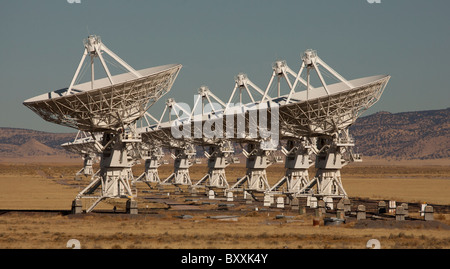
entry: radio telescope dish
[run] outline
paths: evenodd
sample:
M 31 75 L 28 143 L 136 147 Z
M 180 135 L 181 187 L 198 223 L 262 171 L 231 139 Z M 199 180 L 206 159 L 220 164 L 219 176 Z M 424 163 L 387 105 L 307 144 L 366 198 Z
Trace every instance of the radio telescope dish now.
M 378 101 L 390 78 L 389 74 L 373 76 L 351 80 L 347 80 L 324 62 L 314 50 L 306 50 L 302 55 L 300 69 L 297 73 L 291 70 L 285 61 L 277 61 L 272 66 L 273 74 L 265 91 L 252 82 L 246 74 L 240 73 L 235 78 L 235 84 L 228 103 L 219 102 L 222 107 L 208 113 L 183 118 L 179 117 L 173 121 L 164 122 L 160 121 L 157 125 L 150 126 L 141 133 L 143 139 L 150 141 L 158 140 L 168 147 L 190 144 L 215 147 L 226 141 L 247 144 L 247 150 L 242 150 L 247 159 L 247 175 L 230 188 L 241 185 L 247 179 L 250 190 L 269 191 L 279 188 L 281 183 L 288 181 L 291 194 L 311 195 L 311 190 L 314 184 L 320 186 L 315 195 L 342 197 L 347 196 L 341 184 L 339 170 L 350 161 L 360 161 L 359 156 L 351 151 L 354 143 L 347 129 L 366 110 Z M 277 158 L 274 154 L 276 147 L 271 141 L 265 140 L 260 131 L 267 127 L 260 124 L 258 118 L 249 114 L 259 107 L 270 108 L 270 119 L 273 114 L 279 128 L 279 138 L 289 143 L 288 149 L 281 151 L 292 160 L 303 160 L 301 161 L 290 161 L 286 163 L 287 172 L 286 177 L 273 187 L 269 188 L 264 169 Z M 313 180 L 309 181 L 307 172 L 312 163 L 308 156 L 314 153 L 319 156 L 316 166 L 318 173 Z M 278 95 L 273 97 L 268 94 L 274 79 L 278 80 Z M 219 136 L 205 136 L 205 126 L 209 127 L 213 125 Z M 289 93 L 281 95 L 280 79 L 285 78 Z M 311 86 L 311 72 L 316 72 L 321 85 Z M 208 91 L 204 88 L 199 91 L 200 96 L 210 102 Z M 252 102 L 243 104 L 242 93 L 247 93 Z M 187 136 L 179 136 L 178 126 L 187 131 Z M 325 83 L 324 75 L 339 82 L 333 83 Z M 226 136 L 229 126 L 236 136 Z M 232 105 L 231 102 L 237 95 L 239 100 L 237 105 Z M 261 95 L 262 99 L 256 99 L 252 92 Z M 228 114 L 233 114 L 228 125 Z M 177 131 L 178 137 L 174 136 L 173 130 Z M 170 107 L 174 107 L 175 102 L 170 102 Z M 200 130 L 201 135 L 196 135 L 196 130 Z M 300 86 L 307 90 L 299 90 Z M 190 115 L 184 111 L 183 115 Z
M 97 141 L 101 140 L 101 134 L 94 134 L 91 136 L 79 130 L 75 138 L 72 142 L 67 142 L 60 145 L 66 150 L 66 151 L 80 155 L 82 157 L 84 164 L 83 168 L 76 173 L 75 178 L 77 180 L 82 173 L 86 176 L 92 176 L 94 173 L 93 168 L 93 164 L 95 163 L 102 152 L 101 149 L 101 145 L 99 145 Z
M 99 134 L 94 134 L 94 136 L 93 137 L 88 135 L 84 132 L 79 131 L 76 136 L 74 140 L 72 142 L 68 142 L 61 144 L 61 148 L 62 147 L 67 151 L 77 154 L 81 155 L 88 154 L 101 154 L 101 145 L 99 145 L 98 141 L 100 141 L 103 135 Z
M 85 42 L 85 50 L 81 61 L 69 87 L 44 94 L 26 100 L 23 104 L 47 121 L 77 129 L 82 131 L 91 132 L 116 131 L 122 128 L 124 124 L 128 124 L 142 117 L 149 107 L 170 90 L 182 66 L 179 63 L 148 68 L 137 71 L 132 68 L 105 46 L 97 36 L 90 36 Z M 91 66 L 92 78 L 90 82 L 74 85 L 87 54 L 91 56 Z M 101 54 L 106 53 L 112 57 L 129 72 L 112 76 Z M 108 76 L 94 81 L 94 58 L 99 58 Z
M 325 89 L 322 87 L 315 88 L 312 92 L 303 91 L 292 94 L 289 104 L 283 100 L 279 100 L 280 108 L 280 127 L 282 136 L 291 137 L 330 135 L 337 134 L 342 130 L 347 128 L 354 123 L 361 113 L 373 105 L 380 97 L 390 78 L 388 75 L 380 75 L 348 81 L 354 85 L 350 90 L 344 82 L 328 85 L 329 94 L 325 94 Z
M 137 212 L 136 194 L 132 191 L 130 183 L 134 178 L 131 169 L 140 155 L 139 149 L 142 142 L 140 134 L 136 130 L 136 122 L 143 117 L 148 109 L 152 105 L 170 90 L 182 66 L 178 64 L 166 65 L 144 69 L 137 71 L 106 47 L 98 36 L 92 35 L 84 40 L 84 53 L 68 88 L 46 93 L 27 100 L 22 103 L 47 121 L 77 129 L 82 132 L 92 133 L 90 137 L 76 139 L 71 143 L 66 143 L 63 147 L 69 151 L 76 152 L 83 155 L 85 159 L 85 174 L 92 174 L 92 156 L 101 156 L 99 172 L 95 173 L 90 184 L 76 196 L 72 206 L 74 213 L 80 213 L 82 209 L 82 198 L 96 199 L 86 211 L 90 213 L 101 200 L 112 198 L 128 198 L 127 207 L 132 214 Z M 112 76 L 104 58 L 105 54 L 109 55 L 120 66 L 128 72 Z M 83 83 L 76 83 L 85 68 L 86 55 L 90 57 L 91 81 Z M 95 80 L 94 63 L 97 57 L 108 77 Z

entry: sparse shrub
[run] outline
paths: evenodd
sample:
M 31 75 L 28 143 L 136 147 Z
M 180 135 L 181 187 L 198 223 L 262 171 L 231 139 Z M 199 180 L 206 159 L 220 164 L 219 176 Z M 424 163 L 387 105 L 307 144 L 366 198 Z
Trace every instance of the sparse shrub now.
M 253 211 L 248 213 L 244 216 L 249 217 L 256 217 L 260 215 L 255 211 Z
M 261 234 L 257 237 L 265 239 L 270 237 L 271 236 L 266 233 L 268 232 L 265 232 Z

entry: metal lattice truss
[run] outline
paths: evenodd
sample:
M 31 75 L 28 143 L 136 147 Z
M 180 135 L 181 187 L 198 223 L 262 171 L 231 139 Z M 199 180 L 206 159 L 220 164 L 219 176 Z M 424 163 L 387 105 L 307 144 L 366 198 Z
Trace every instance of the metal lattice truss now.
M 280 110 L 280 126 L 282 137 L 298 137 L 307 136 L 330 135 L 336 134 L 345 129 L 355 122 L 358 117 L 368 108 L 374 104 L 380 97 L 390 77 L 381 77 L 365 84 L 347 91 L 338 92 L 312 100 L 285 105 Z
M 179 64 L 168 65 L 144 69 L 136 71 L 111 51 L 95 36 L 90 36 L 85 42 L 85 48 L 84 53 L 76 72 L 69 87 L 42 95 L 26 100 L 23 104 L 47 121 L 74 128 L 82 131 L 91 132 L 117 131 L 124 128 L 124 126 L 133 122 L 142 117 L 149 107 L 170 90 L 181 68 Z M 87 55 L 91 56 L 91 82 L 74 85 Z M 108 54 L 129 72 L 113 76 L 111 75 L 104 59 L 102 53 Z M 102 79 L 94 80 L 94 58 L 99 58 L 108 76 Z
M 318 57 L 315 51 L 307 50 L 303 55 L 300 69 L 297 74 L 283 61 L 276 61 L 272 67 L 273 71 L 269 83 L 264 91 L 251 81 L 246 74 L 240 73 L 235 78 L 235 84 L 228 102 L 226 104 L 211 93 L 207 87 L 201 87 L 192 112 L 186 111 L 172 99 L 168 100 L 164 112 L 178 109 L 176 118 L 162 123 L 162 116 L 158 123 L 145 129 L 142 134 L 144 140 L 159 141 L 169 148 L 185 148 L 192 144 L 206 146 L 217 149 L 224 141 L 230 141 L 247 144 L 248 151 L 242 150 L 247 159 L 247 174 L 228 189 L 233 190 L 241 187 L 247 181 L 247 190 L 267 191 L 269 193 L 277 193 L 283 184 L 287 185 L 286 193 L 293 195 L 312 195 L 314 186 L 317 195 L 346 196 L 340 180 L 339 169 L 351 161 L 360 160 L 352 150 L 354 143 L 349 139 L 348 128 L 362 113 L 378 101 L 385 88 L 390 76 L 374 76 L 348 81 L 339 74 Z M 274 154 L 278 144 L 267 144 L 267 137 L 262 137 L 262 132 L 273 129 L 274 120 L 278 123 L 280 139 L 289 140 L 292 145 L 283 152 L 286 156 L 286 175 L 273 188 L 268 185 L 265 168 L 277 161 Z M 338 165 L 327 162 L 316 162 L 316 166 L 319 170 L 315 178 L 310 181 L 307 169 L 313 164 L 310 158 L 311 153 L 326 159 L 339 159 Z M 265 106 L 266 119 L 272 119 L 263 126 L 259 120 L 261 116 L 254 117 L 253 111 Z M 204 101 L 211 103 L 214 98 L 220 106 L 211 106 L 211 110 L 207 112 L 203 111 Z M 207 136 L 203 133 L 205 126 L 209 127 L 214 126 L 215 136 Z M 311 76 L 314 71 L 322 84 L 314 86 L 311 83 Z M 321 148 L 317 148 L 315 137 L 328 141 Z M 174 135 L 174 127 L 180 127 L 187 132 L 177 136 Z M 326 83 L 323 74 L 333 78 L 339 82 L 331 84 Z M 281 83 L 283 79 L 288 88 L 288 93 L 282 96 Z M 277 96 L 270 96 L 269 92 L 276 80 Z M 210 170 L 224 174 L 222 167 L 210 165 Z M 246 104 L 242 104 L 244 92 L 252 102 Z M 201 102 L 202 106 L 201 113 L 194 114 L 195 109 Z M 211 172 L 199 181 L 199 184 L 212 175 Z M 232 102 L 238 95 L 238 105 Z M 210 158 L 211 161 L 221 160 L 216 158 Z M 262 98 L 257 100 L 255 93 Z M 236 136 L 226 135 L 230 132 Z M 226 117 L 233 114 L 232 118 Z
M 129 124 L 143 116 L 150 106 L 162 96 L 169 91 L 182 65 L 176 65 L 174 66 L 168 66 L 157 73 L 150 74 L 142 78 L 136 79 L 90 91 L 80 92 L 59 98 L 50 98 L 42 100 L 28 100 L 24 104 L 40 116 L 47 121 L 89 132 L 99 132 L 122 129 L 125 124 Z
M 231 141 L 241 143 L 260 143 L 269 139 L 257 135 L 272 129 L 271 122 L 260 124 L 258 115 L 264 114 L 265 118 L 278 120 L 278 114 L 272 115 L 272 107 L 268 106 L 260 106 L 253 104 L 230 107 L 225 110 L 226 105 L 208 90 L 205 96 L 200 96 L 196 101 L 192 111 L 187 111 L 172 98 L 168 99 L 164 110 L 159 121 L 155 124 L 141 128 L 143 141 L 159 141 L 165 148 L 183 148 L 191 144 L 202 146 L 216 146 L 221 144 L 225 141 Z M 211 105 L 211 111 L 198 114 L 193 114 L 200 103 L 198 99 L 202 98 L 212 104 L 211 99 L 213 95 L 217 101 L 215 106 Z M 162 122 L 165 115 L 169 117 L 169 121 Z M 199 91 L 205 91 L 206 87 L 202 87 Z M 174 135 L 174 130 L 178 131 L 178 135 Z M 169 116 L 176 115 L 173 119 Z M 274 108 L 278 109 L 277 104 Z
M 76 136 L 72 142 L 68 142 L 61 145 L 65 150 L 73 153 L 81 155 L 90 154 L 101 154 L 101 146 L 99 146 L 99 142 L 102 137 L 102 133 L 94 133 L 91 135 L 86 133 L 82 131 L 78 131 Z

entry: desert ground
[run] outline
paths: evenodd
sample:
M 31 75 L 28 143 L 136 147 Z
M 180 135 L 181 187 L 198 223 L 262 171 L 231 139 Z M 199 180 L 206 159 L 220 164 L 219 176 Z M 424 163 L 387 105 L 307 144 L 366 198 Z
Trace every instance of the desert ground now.
M 342 170 L 342 181 L 352 203 L 352 212 L 346 215 L 346 222 L 336 226 L 324 225 L 324 217 L 332 217 L 336 214 L 331 210 L 318 219 L 309 207 L 303 215 L 287 206 L 283 209 L 272 207 L 263 207 L 261 201 L 254 201 L 250 204 L 245 203 L 241 194 L 235 194 L 234 202 L 228 202 L 219 196 L 212 201 L 201 191 L 196 195 L 191 194 L 186 188 L 176 189 L 172 186 L 165 186 L 161 189 L 148 187 L 145 183 L 136 183 L 139 215 L 131 215 L 125 213 L 125 200 L 118 199 L 102 202 L 92 213 L 71 214 L 71 204 L 77 193 L 89 184 L 90 178 L 84 177 L 76 181 L 73 176 L 82 166 L 81 159 L 75 160 L 35 158 L 26 160 L 1 160 L 0 165 L 0 249 L 66 249 L 69 239 L 77 239 L 82 249 L 349 249 L 364 249 L 368 240 L 378 239 L 383 249 L 450 249 L 450 160 L 417 160 L 401 161 L 367 158 L 361 163 L 350 164 Z M 392 212 L 379 216 L 374 213 L 376 205 L 381 200 L 409 204 L 409 217 L 404 221 L 396 221 Z M 230 165 L 227 169 L 227 180 L 232 183 L 245 174 L 245 163 Z M 275 184 L 284 174 L 284 164 L 274 164 L 267 169 L 270 184 Z M 426 221 L 418 214 L 421 202 L 434 206 L 434 221 Z M 204 160 L 202 164 L 195 164 L 190 171 L 193 182 L 199 179 L 208 171 Z M 367 205 L 367 220 L 356 220 L 354 212 L 359 204 Z M 165 179 L 172 171 L 172 164 L 164 164 L 159 169 L 160 177 Z M 145 169 L 142 164 L 132 168 L 136 177 Z M 309 175 L 314 175 L 315 171 L 312 167 Z

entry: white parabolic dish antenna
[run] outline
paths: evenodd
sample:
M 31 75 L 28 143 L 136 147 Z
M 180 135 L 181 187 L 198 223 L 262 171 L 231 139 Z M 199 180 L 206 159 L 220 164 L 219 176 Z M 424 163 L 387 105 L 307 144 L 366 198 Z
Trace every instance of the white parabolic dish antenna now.
M 54 91 L 24 101 L 24 105 L 47 121 L 77 129 L 91 134 L 91 138 L 87 138 L 79 143 L 68 143 L 64 145 L 67 150 L 85 155 L 85 169 L 89 167 L 85 174 L 92 174 L 92 154 L 101 156 L 100 169 L 93 177 L 91 183 L 77 195 L 73 205 L 74 210 L 77 214 L 81 209 L 81 198 L 93 198 L 97 200 L 87 209 L 88 213 L 102 200 L 110 198 L 127 198 L 129 204 L 133 203 L 133 208 L 137 209 L 130 183 L 133 178 L 131 168 L 134 163 L 132 159 L 133 154 L 141 141 L 140 136 L 135 130 L 135 122 L 141 118 L 152 105 L 170 90 L 182 66 L 178 64 L 173 64 L 143 69 L 137 71 L 106 47 L 98 36 L 92 35 L 84 40 L 84 53 L 68 88 Z M 105 54 L 109 55 L 117 64 L 109 63 L 122 68 L 127 72 L 113 76 L 106 64 Z M 99 59 L 107 77 L 95 80 L 94 63 L 95 58 Z M 83 83 L 76 83 L 90 64 L 91 76 L 90 81 Z M 90 56 L 90 63 L 85 64 L 86 56 Z M 97 137 L 94 133 L 100 133 Z M 101 185 L 100 193 L 98 190 Z
M 44 94 L 26 100 L 23 104 L 47 121 L 84 131 L 91 132 L 116 131 L 128 124 L 142 117 L 149 107 L 170 90 L 182 66 L 178 64 L 172 64 L 149 68 L 136 71 L 106 47 L 97 36 L 90 36 L 84 41 L 85 49 L 81 61 L 69 87 Z M 90 82 L 74 85 L 87 55 L 91 55 L 91 74 L 92 78 Z M 112 77 L 102 55 L 105 52 L 130 72 L 113 76 Z M 94 58 L 99 58 L 108 77 L 94 80 Z
M 170 148 L 183 148 L 190 144 L 209 146 L 212 152 L 229 141 L 247 144 L 247 150 L 242 150 L 247 160 L 247 174 L 228 190 L 236 190 L 246 179 L 248 183 L 247 191 L 276 192 L 284 182 L 288 182 L 286 193 L 300 197 L 314 195 L 320 197 L 348 197 L 341 183 L 340 169 L 349 162 L 361 160 L 360 155 L 353 152 L 354 141 L 348 129 L 362 113 L 379 100 L 390 78 L 390 75 L 380 75 L 348 80 L 343 77 L 321 59 L 314 50 L 309 49 L 302 54 L 300 70 L 296 73 L 283 61 L 276 61 L 272 67 L 273 72 L 265 92 L 251 81 L 245 73 L 236 75 L 234 88 L 227 104 L 219 100 L 223 108 L 213 109 L 208 113 L 199 112 L 199 117 L 185 111 L 181 106 L 177 108 L 184 116 L 168 122 L 160 122 L 143 130 L 141 134 L 144 142 L 151 143 L 158 141 L 164 146 Z M 267 157 L 274 155 L 278 142 L 270 148 L 261 146 L 265 138 L 259 134 L 268 125 L 259 125 L 258 118 L 250 116 L 250 110 L 255 110 L 256 106 L 265 104 L 270 108 L 270 115 L 266 119 L 274 117 L 279 126 L 279 137 L 287 142 L 287 147 L 282 150 L 286 157 L 286 176 L 270 189 L 264 169 L 277 157 Z M 222 155 L 218 157 L 208 153 L 209 162 L 217 175 L 219 169 L 223 179 L 225 174 Z M 317 172 L 314 180 L 309 180 L 308 169 L 312 164 L 310 154 L 315 154 Z M 230 118 L 226 115 L 231 108 L 230 103 L 239 92 L 238 108 Z M 210 101 L 209 97 L 217 98 L 203 86 L 199 91 L 199 98 Z M 183 126 L 183 131 L 187 129 L 186 135 L 174 137 L 172 130 L 174 126 Z M 194 131 L 207 129 L 213 126 L 218 135 L 205 137 L 204 133 Z M 269 92 L 275 80 L 278 80 L 278 96 L 270 96 Z M 280 79 L 286 80 L 288 94 L 281 95 Z M 310 76 L 313 72 L 317 74 L 320 84 L 313 87 Z M 243 105 L 242 100 L 242 92 L 247 92 L 252 102 Z M 260 100 L 255 99 L 251 93 L 251 89 L 263 96 Z M 168 100 L 166 108 L 175 108 L 176 104 L 173 100 Z M 339 82 L 328 84 L 322 75 Z M 226 135 L 230 128 L 232 136 Z M 249 126 L 238 131 L 240 126 Z M 196 101 L 193 111 L 200 102 Z M 306 73 L 306 77 L 302 78 L 302 73 Z M 188 162 L 180 158 L 180 162 Z M 214 186 L 222 187 L 229 184 Z M 235 120 L 239 117 L 242 121 Z M 251 128 L 251 120 L 254 124 Z M 231 151 L 227 149 L 227 154 Z
M 244 74 L 239 74 L 235 79 L 235 85 L 228 102 L 222 102 L 206 88 L 202 86 L 192 112 L 187 112 L 172 99 L 168 100 L 159 121 L 151 117 L 157 124 L 137 127 L 136 121 L 146 116 L 146 110 L 172 87 L 181 67 L 177 64 L 160 66 L 136 71 L 108 49 L 97 36 L 90 36 L 84 42 L 85 48 L 83 56 L 69 87 L 26 100 L 24 104 L 46 120 L 90 133 L 92 137 L 65 144 L 65 148 L 85 155 L 85 160 L 90 160 L 88 154 L 97 154 L 101 156 L 100 169 L 94 176 L 89 186 L 79 193 L 73 204 L 74 212 L 78 210 L 81 198 L 93 198 L 97 199 L 87 211 L 91 211 L 101 200 L 109 198 L 128 198 L 127 208 L 137 208 L 129 182 L 133 178 L 131 167 L 135 159 L 146 157 L 146 171 L 145 182 L 180 185 L 192 185 L 188 172 L 197 145 L 209 147 L 207 155 L 209 171 L 195 186 L 209 178 L 208 187 L 224 188 L 228 191 L 264 192 L 267 196 L 284 193 L 292 197 L 341 198 L 347 197 L 341 181 L 340 169 L 351 161 L 361 161 L 360 155 L 353 152 L 354 142 L 348 129 L 362 113 L 378 101 L 390 79 L 390 75 L 383 75 L 347 80 L 319 58 L 314 50 L 306 50 L 302 56 L 300 70 L 296 73 L 283 61 L 274 62 L 272 75 L 265 91 L 259 88 Z M 231 186 L 226 182 L 225 169 L 234 150 L 231 142 L 248 144 L 242 152 L 246 159 L 247 174 Z M 276 160 L 275 152 L 279 145 L 286 158 L 286 175 L 271 187 L 268 182 L 265 169 Z M 158 162 L 162 155 L 160 147 L 174 149 L 174 173 L 161 182 L 157 173 Z M 276 138 L 264 144 L 268 137 L 261 135 L 268 123 L 261 125 L 261 115 L 251 116 L 250 111 L 266 104 L 270 115 L 270 128 Z M 112 77 L 101 53 L 107 53 L 129 72 Z M 76 84 L 77 79 L 87 54 L 91 59 L 91 82 Z M 94 58 L 99 58 L 108 77 L 98 80 L 94 79 Z M 210 96 L 219 102 L 219 106 L 206 113 L 203 109 L 206 100 L 211 104 Z M 314 153 L 315 157 L 316 174 L 313 180 L 309 178 L 308 169 L 313 163 L 311 157 Z M 174 137 L 173 130 L 182 125 L 187 135 Z M 320 84 L 313 87 L 311 77 L 313 71 L 317 74 Z M 280 83 L 282 79 L 286 82 L 288 94 L 281 94 Z M 242 92 L 247 92 L 252 102 L 243 104 Z M 277 96 L 271 96 L 270 90 L 277 79 Z M 325 81 L 324 75 L 339 82 L 330 84 Z M 262 96 L 260 100 L 253 98 L 252 89 Z M 101 195 L 92 196 L 99 186 L 102 186 Z M 91 162 L 85 162 L 85 170 L 91 171 Z M 233 97 L 240 96 L 237 105 L 232 104 Z M 103 133 L 101 141 L 94 136 L 96 132 Z M 165 112 L 169 112 L 169 121 L 163 122 Z M 197 106 L 202 108 L 199 116 L 194 113 Z M 198 131 L 213 130 L 213 136 Z M 286 141 L 286 146 L 279 144 L 278 138 Z M 175 112 L 177 119 L 171 120 L 171 112 Z M 183 118 L 178 115 L 177 109 L 183 111 Z M 229 128 L 233 131 L 231 137 L 227 133 Z

